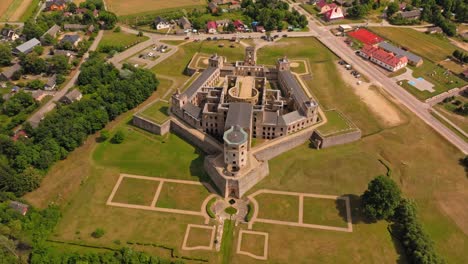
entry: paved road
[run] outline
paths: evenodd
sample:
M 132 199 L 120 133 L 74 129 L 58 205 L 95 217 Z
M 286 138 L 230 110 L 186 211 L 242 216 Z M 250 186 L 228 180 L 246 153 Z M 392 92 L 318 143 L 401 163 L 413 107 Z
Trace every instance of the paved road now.
M 33 127 L 37 127 L 39 123 L 47 113 L 54 109 L 57 101 L 61 98 L 67 93 L 69 89 L 73 87 L 80 73 L 79 68 L 84 61 L 89 57 L 89 52 L 84 54 L 83 58 L 74 73 L 72 73 L 72 77 L 64 87 L 60 90 L 55 93 L 54 97 L 31 116 L 27 119 Z M 101 30 L 96 37 L 94 41 L 90 47 L 89 51 L 95 51 L 103 35 L 103 31 Z
M 337 55 L 349 63 L 353 65 L 354 68 L 367 76 L 373 81 L 387 91 L 391 95 L 415 114 L 461 151 L 465 154 L 468 154 L 468 144 L 462 139 L 448 128 L 441 123 L 429 113 L 430 106 L 427 104 L 420 101 L 381 72 L 376 67 L 369 62 L 364 60 L 358 56 L 342 41 L 332 35 L 329 31 L 318 26 L 312 22 L 314 18 L 296 4 L 298 10 L 309 18 L 309 28 L 313 31 L 317 33 L 319 40 Z

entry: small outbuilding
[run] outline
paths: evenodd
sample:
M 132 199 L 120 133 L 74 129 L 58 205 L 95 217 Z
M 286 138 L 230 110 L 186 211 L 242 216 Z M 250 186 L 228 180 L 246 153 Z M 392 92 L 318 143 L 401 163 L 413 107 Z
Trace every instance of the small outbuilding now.
M 22 215 L 26 215 L 29 209 L 29 206 L 25 204 L 15 201 L 10 201 L 9 207 L 18 212 Z
M 74 102 L 78 101 L 82 99 L 82 93 L 78 90 L 76 88 L 61 98 L 61 100 L 63 103 L 70 104 Z
M 41 44 L 39 40 L 35 38 L 32 39 L 16 47 L 13 51 L 13 53 L 18 55 L 21 54 L 27 54 L 31 52 L 36 46 L 40 46 Z

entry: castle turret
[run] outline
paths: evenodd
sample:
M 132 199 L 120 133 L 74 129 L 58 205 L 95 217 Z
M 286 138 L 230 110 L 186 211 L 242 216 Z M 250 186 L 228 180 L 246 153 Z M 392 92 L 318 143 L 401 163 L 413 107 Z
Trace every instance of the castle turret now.
M 249 137 L 247 133 L 241 127 L 236 125 L 231 127 L 230 129 L 225 132 L 223 137 L 224 143 L 224 159 L 226 170 L 232 173 L 235 173 L 239 171 L 247 165 L 248 153 L 248 147 Z
M 279 59 L 278 58 L 277 65 L 277 70 L 280 71 L 289 71 L 290 69 L 290 63 L 288 59 L 287 59 L 285 55 L 283 58 Z
M 250 46 L 246 48 L 245 53 L 244 62 L 244 66 L 255 66 L 256 64 L 256 59 L 255 48 L 251 46 Z

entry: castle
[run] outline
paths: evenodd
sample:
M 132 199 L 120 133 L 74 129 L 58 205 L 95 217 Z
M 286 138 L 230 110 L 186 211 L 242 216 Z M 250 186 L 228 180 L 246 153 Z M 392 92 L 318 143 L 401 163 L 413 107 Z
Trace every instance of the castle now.
M 310 99 L 290 69 L 290 62 L 286 57 L 278 59 L 275 68 L 270 68 L 256 64 L 256 56 L 254 47 L 247 47 L 243 61 L 238 61 L 233 64 L 228 64 L 225 58 L 217 55 L 212 55 L 208 61 L 208 67 L 183 92 L 177 91 L 171 98 L 171 112 L 177 117 L 194 128 L 222 142 L 223 146 L 223 152 L 208 157 L 205 161 L 205 168 L 223 196 L 240 198 L 255 184 L 268 174 L 268 165 L 267 161 L 258 160 L 252 153 L 252 141 L 262 139 L 268 140 L 285 137 L 316 124 L 319 120 L 319 107 L 317 102 Z

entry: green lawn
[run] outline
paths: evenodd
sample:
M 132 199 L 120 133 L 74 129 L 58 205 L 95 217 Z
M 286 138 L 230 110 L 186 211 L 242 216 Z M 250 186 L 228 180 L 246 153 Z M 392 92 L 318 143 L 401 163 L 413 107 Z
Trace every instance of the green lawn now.
M 325 199 L 309 197 L 304 197 L 304 209 L 303 222 L 309 224 L 323 225 L 330 226 L 343 227 L 347 227 L 346 216 L 346 205 L 344 200 L 340 199 L 335 200 L 333 199 Z
M 319 127 L 318 130 L 320 132 L 324 135 L 330 135 L 335 133 L 339 133 L 343 131 L 347 131 L 352 128 L 351 127 L 348 121 L 344 118 L 342 114 L 337 111 L 333 110 L 330 110 L 325 112 L 327 119 L 327 123 Z
M 113 198 L 112 202 L 132 204 L 150 206 L 155 194 L 157 189 L 159 185 L 159 181 L 154 181 L 132 178 L 124 177 L 118 189 Z
M 196 185 L 177 183 L 165 182 L 163 186 L 156 205 L 157 207 L 177 209 L 195 211 L 200 211 L 203 201 L 209 196 L 209 192 L 204 186 L 200 185 Z
M 452 122 L 468 133 L 468 117 L 466 116 L 461 115 L 455 112 L 457 106 L 451 102 L 444 103 L 442 102 L 439 104 L 434 106 L 439 112 L 440 113 Z M 463 97 L 464 96 L 458 96 L 454 98 L 464 103 L 468 102 L 468 99 Z
M 156 101 L 158 102 L 154 103 L 143 111 L 138 114 L 143 117 L 151 120 L 159 124 L 163 123 L 169 119 L 168 113 L 169 107 L 169 103 L 162 101 Z
M 212 230 L 210 229 L 194 227 L 191 227 L 189 233 L 188 239 L 186 244 L 188 247 L 205 246 L 210 246 Z
M 234 243 L 233 245 L 234 235 L 235 225 L 234 221 L 230 220 L 226 220 L 224 221 L 223 234 L 221 244 L 221 246 L 222 264 L 228 264 L 232 263 L 231 257 L 234 250 Z
M 21 16 L 20 21 L 24 22 L 28 20 L 35 15 L 38 10 L 39 6 L 38 7 L 40 0 L 32 0 L 31 4 L 29 5 L 25 11 Z
M 438 62 L 445 59 L 452 54 L 454 50 L 458 49 L 457 47 L 450 43 L 448 39 L 430 34 L 426 34 L 409 28 L 389 27 L 371 27 L 370 29 L 374 32 L 390 41 L 402 46 L 406 48 L 410 51 L 420 55 L 434 62 Z
M 245 252 L 248 252 L 258 256 L 263 256 L 264 252 L 265 240 L 265 236 L 256 234 L 247 233 L 243 233 L 242 236 L 241 250 Z
M 124 32 L 105 31 L 103 36 L 98 46 L 98 50 L 102 50 L 104 48 L 102 47 L 110 46 L 125 49 L 138 43 L 144 41 L 148 39 L 149 38 L 145 36 L 139 37 L 137 35 Z
M 294 195 L 282 195 L 266 193 L 262 193 L 254 197 L 257 201 L 259 206 L 258 213 L 258 218 L 277 220 L 293 222 L 298 222 L 299 204 L 299 197 Z

